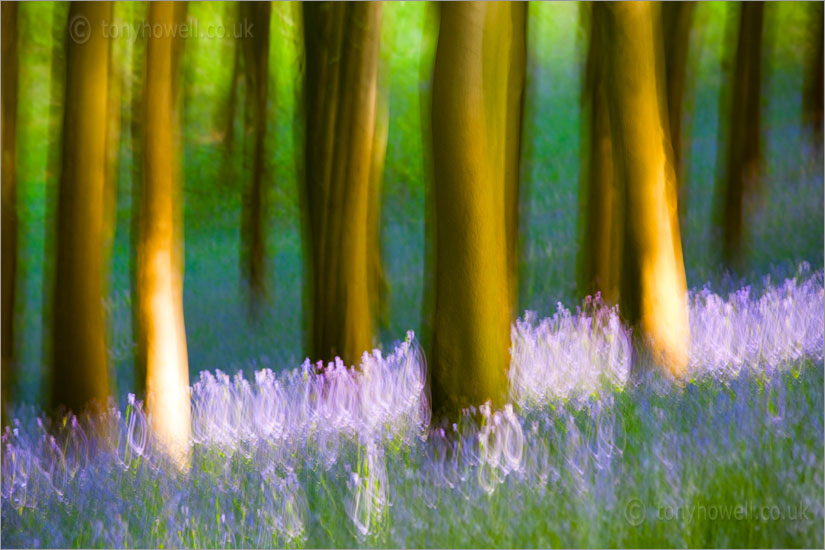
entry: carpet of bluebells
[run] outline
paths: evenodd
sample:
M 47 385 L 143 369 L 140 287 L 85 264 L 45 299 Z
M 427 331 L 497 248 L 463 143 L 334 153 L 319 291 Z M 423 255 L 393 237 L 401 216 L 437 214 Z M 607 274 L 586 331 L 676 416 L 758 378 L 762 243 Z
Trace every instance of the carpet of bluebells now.
M 191 387 L 192 423 L 191 468 L 179 472 L 152 444 L 148 419 L 132 396 L 123 410 L 113 405 L 105 415 L 53 425 L 30 409 L 19 409 L 14 426 L 2 435 L 2 538 L 6 547 L 347 547 L 358 546 L 423 547 L 690 546 L 823 546 L 823 341 L 824 327 L 823 273 L 803 266 L 795 277 L 776 285 L 766 280 L 758 294 L 747 287 L 725 297 L 706 289 L 689 293 L 691 340 L 688 377 L 677 383 L 644 368 L 631 371 L 632 341 L 616 310 L 590 299 L 574 312 L 562 308 L 547 320 L 528 313 L 512 327 L 511 402 L 499 411 L 486 406 L 466 411 L 455 425 L 432 427 L 425 390 L 426 362 L 412 332 L 389 355 L 365 354 L 358 369 L 349 369 L 339 362 L 322 367 L 308 363 L 278 374 L 263 368 L 251 379 L 204 371 Z

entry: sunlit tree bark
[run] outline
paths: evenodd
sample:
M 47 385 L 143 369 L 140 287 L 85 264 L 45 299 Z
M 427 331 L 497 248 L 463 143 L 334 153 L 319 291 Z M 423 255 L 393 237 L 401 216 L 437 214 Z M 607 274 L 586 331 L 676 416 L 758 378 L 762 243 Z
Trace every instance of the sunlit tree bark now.
M 2 129 L 2 179 L 0 180 L 2 188 L 2 229 L 2 254 L 0 258 L 2 273 L 2 341 L 2 373 L 2 426 L 8 425 L 11 394 L 10 390 L 14 377 L 14 323 L 15 285 L 18 243 L 17 238 L 16 141 L 18 69 L 17 3 L 3 2 L 0 17 L 2 21 L 2 42 L 0 55 L 3 68 L 1 121 Z
M 808 4 L 809 30 L 809 47 L 803 94 L 803 121 L 813 134 L 815 142 L 821 146 L 823 139 L 823 106 L 825 91 L 823 84 L 823 75 L 825 64 L 823 57 L 823 23 L 825 6 L 824 2 L 812 2 Z
M 739 21 L 730 104 L 724 107 L 723 113 L 729 113 L 729 126 L 726 154 L 723 158 L 726 165 L 720 191 L 723 204 L 721 212 L 723 258 L 731 266 L 738 267 L 741 263 L 744 215 L 744 196 L 756 184 L 760 169 L 761 95 L 761 75 L 764 4 L 760 2 L 740 2 L 739 7 Z
M 241 39 L 238 44 L 243 50 L 246 69 L 245 73 L 248 98 L 247 111 L 253 137 L 251 182 L 244 188 L 241 221 L 241 271 L 247 287 L 250 314 L 253 319 L 257 318 L 261 304 L 267 295 L 265 253 L 266 246 L 265 237 L 266 206 L 265 177 L 265 150 L 267 118 L 269 46 L 271 4 L 267 2 L 250 2 L 240 4 L 241 19 L 252 22 L 252 36 Z
M 146 43 L 146 66 L 142 116 L 142 178 L 140 192 L 139 232 L 136 270 L 138 319 L 140 325 L 139 357 L 145 360 L 147 408 L 155 435 L 162 446 L 179 465 L 186 464 L 189 452 L 190 412 L 187 351 L 183 312 L 182 219 L 179 155 L 179 139 L 178 72 L 181 52 L 180 37 L 173 37 L 171 33 L 151 34 Z M 148 11 L 148 24 L 167 28 L 184 21 L 186 3 L 151 2 Z
M 63 140 L 64 145 L 58 203 L 57 255 L 53 315 L 53 378 L 51 401 L 54 408 L 64 406 L 77 413 L 91 405 L 104 406 L 109 395 L 109 385 L 103 305 L 104 269 L 103 241 L 107 155 L 109 40 L 103 37 L 102 23 L 111 19 L 112 6 L 109 2 L 72 3 L 69 22 L 83 17 L 87 22 L 88 40 L 84 42 L 69 40 L 67 48 L 67 70 Z
M 507 393 L 506 371 L 509 364 L 510 324 L 514 306 L 513 264 L 509 247 L 518 240 L 512 235 L 518 226 L 516 207 L 508 203 L 517 198 L 518 148 L 512 141 L 520 136 L 520 117 L 524 80 L 524 5 L 516 3 L 443 3 L 434 68 L 432 106 L 435 225 L 435 311 L 431 362 L 433 410 L 437 414 L 454 415 L 459 408 L 490 401 L 501 405 Z
M 686 365 L 689 330 L 686 303 L 686 286 L 679 230 L 676 182 L 668 133 L 667 109 L 664 82 L 663 51 L 656 6 L 650 3 L 619 3 L 594 4 L 594 17 L 604 17 L 604 38 L 607 45 L 607 92 L 617 192 L 625 209 L 623 255 L 620 279 L 620 311 L 636 330 L 639 340 L 655 362 L 674 375 L 681 375 Z
M 371 182 L 377 182 L 378 155 L 376 148 L 386 146 L 376 138 L 376 120 L 378 109 L 378 54 L 381 20 L 381 2 L 367 3 L 308 3 L 303 5 L 306 71 L 304 84 L 305 134 L 304 167 L 305 231 L 311 268 L 311 280 L 305 291 L 310 293 L 310 356 L 320 361 L 338 355 L 348 364 L 356 364 L 362 353 L 373 347 L 373 317 L 375 292 L 371 292 L 370 283 L 377 280 L 374 263 L 381 251 L 373 248 L 378 240 L 370 237 L 371 215 Z

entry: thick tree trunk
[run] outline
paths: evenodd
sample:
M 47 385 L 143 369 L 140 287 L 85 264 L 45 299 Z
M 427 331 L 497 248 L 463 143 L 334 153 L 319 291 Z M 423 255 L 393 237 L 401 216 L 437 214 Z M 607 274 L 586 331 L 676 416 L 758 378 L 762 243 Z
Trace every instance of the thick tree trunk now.
M 728 107 L 730 113 L 725 176 L 722 186 L 723 205 L 722 214 L 723 256 L 729 266 L 741 267 L 745 194 L 757 184 L 760 167 L 761 71 L 764 4 L 760 2 L 741 2 L 740 6 L 739 27 L 732 87 L 732 96 Z
M 15 287 L 18 242 L 17 235 L 16 160 L 16 135 L 18 80 L 18 64 L 17 3 L 3 2 L 0 17 L 2 21 L 2 49 L 0 55 L 3 68 L 1 125 L 2 141 L 2 213 L 2 255 L 0 259 L 2 271 L 2 340 L 2 373 L 2 426 L 8 425 L 11 402 L 11 387 L 15 376 L 14 331 Z
M 70 39 L 67 48 L 67 69 L 62 168 L 58 205 L 57 256 L 53 316 L 53 378 L 51 401 L 54 408 L 64 406 L 77 413 L 91 405 L 105 406 L 110 391 L 108 373 L 103 305 L 104 269 L 103 242 L 107 153 L 109 42 L 102 34 L 102 24 L 111 19 L 112 5 L 108 2 L 72 3 L 69 22 L 82 17 L 87 21 L 88 40 L 82 43 Z
M 667 109 L 664 83 L 663 50 L 656 6 L 650 3 L 618 3 L 594 4 L 594 16 L 603 17 L 608 61 L 607 92 L 617 187 L 625 209 L 623 255 L 620 284 L 620 311 L 636 329 L 640 341 L 655 362 L 674 375 L 682 375 L 686 366 L 689 331 L 686 303 L 686 285 L 679 230 L 675 175 L 668 135 Z
M 179 156 L 179 135 L 178 80 L 175 76 L 179 70 L 180 38 L 174 38 L 169 34 L 151 35 L 146 42 L 146 75 L 144 92 L 142 149 L 143 161 L 136 276 L 139 294 L 137 300 L 142 352 L 138 355 L 145 360 L 147 408 L 156 437 L 172 458 L 181 466 L 187 463 L 189 454 L 190 412 L 187 351 L 183 312 L 182 217 Z M 154 2 L 149 5 L 148 21 L 150 25 L 170 26 L 182 22 L 185 15 L 185 3 Z
M 514 305 L 512 245 L 518 224 L 516 207 L 509 202 L 517 201 L 518 147 L 511 142 L 520 134 L 520 116 L 524 78 L 524 6 L 519 4 L 450 3 L 442 5 L 441 22 L 434 68 L 432 104 L 436 263 L 434 330 L 431 359 L 433 409 L 436 415 L 453 415 L 461 408 L 491 400 L 496 405 L 503 403 L 507 389 L 506 371 L 509 365 L 510 323 Z
M 306 113 L 304 182 L 306 206 L 306 234 L 310 242 L 311 280 L 305 291 L 310 292 L 311 316 L 310 356 L 316 360 L 327 360 L 339 355 L 347 364 L 356 364 L 362 353 L 373 347 L 373 312 L 370 283 L 375 273 L 373 263 L 381 251 L 372 249 L 377 239 L 370 238 L 370 206 L 371 182 L 376 181 L 376 147 L 385 147 L 376 140 L 378 81 L 378 56 L 382 4 L 377 3 L 309 3 L 303 5 L 306 59 L 305 106 Z
M 253 22 L 252 37 L 244 38 L 240 44 L 244 49 L 246 82 L 249 101 L 247 107 L 252 127 L 253 141 L 251 180 L 244 190 L 242 205 L 241 228 L 241 270 L 248 292 L 249 312 L 252 319 L 256 319 L 260 313 L 259 309 L 267 294 L 265 252 L 266 193 L 264 188 L 265 170 L 265 148 L 267 121 L 269 45 L 271 4 L 267 2 L 250 2 L 241 4 L 241 18 Z

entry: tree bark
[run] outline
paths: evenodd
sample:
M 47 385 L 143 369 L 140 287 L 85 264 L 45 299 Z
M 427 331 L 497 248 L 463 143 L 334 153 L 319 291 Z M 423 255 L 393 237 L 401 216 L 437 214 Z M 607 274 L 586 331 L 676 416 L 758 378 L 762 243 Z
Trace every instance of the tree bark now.
M 674 170 L 677 177 L 677 185 L 681 191 L 682 185 L 682 169 L 681 165 L 682 153 L 682 114 L 690 31 L 695 5 L 693 1 L 661 2 L 662 34 L 664 39 L 666 80 L 667 90 L 669 129 L 670 140 L 672 144 Z
M 637 331 L 639 342 L 655 362 L 675 377 L 683 374 L 686 366 L 689 331 L 686 303 L 686 285 L 679 230 L 676 181 L 668 135 L 667 107 L 664 82 L 663 49 L 656 7 L 649 3 L 594 4 L 594 16 L 603 18 L 608 62 L 607 95 L 615 166 L 616 188 L 625 210 L 623 260 L 620 278 L 620 312 Z
M 145 399 L 146 387 L 146 362 L 144 339 L 139 307 L 137 306 L 141 291 L 138 281 L 138 252 L 141 245 L 141 218 L 143 194 L 143 167 L 144 161 L 142 133 L 143 129 L 143 114 L 146 53 L 146 37 L 141 34 L 137 36 L 132 48 L 131 70 L 130 137 L 132 156 L 130 238 L 130 283 L 132 303 L 132 332 L 134 344 L 134 383 L 135 393 L 139 399 Z M 147 19 L 147 6 L 143 3 L 136 6 L 136 14 L 132 24 L 138 25 Z
M 226 108 L 220 111 L 223 118 L 219 119 L 219 124 L 223 129 L 223 164 L 221 173 L 224 181 L 228 183 L 234 180 L 234 171 L 233 157 L 235 138 L 234 128 L 237 108 L 238 89 L 242 71 L 241 62 L 241 43 L 236 37 L 233 41 L 234 51 L 232 73 Z M 232 25 L 238 24 L 240 9 L 239 2 L 233 2 L 228 9 L 233 14 Z
M 63 406 L 78 414 L 89 406 L 105 406 L 110 392 L 106 349 L 103 304 L 104 271 L 103 242 L 105 198 L 104 193 L 107 164 L 106 144 L 108 117 L 109 40 L 103 37 L 102 23 L 111 19 L 112 5 L 108 2 L 72 3 L 69 22 L 87 20 L 88 40 L 84 42 L 69 40 L 67 48 L 67 68 L 62 167 L 58 203 L 57 256 L 53 316 L 53 382 L 50 401 L 55 409 Z
M 507 254 L 507 270 L 509 291 L 510 318 L 513 322 L 519 315 L 519 259 L 520 255 L 519 222 L 519 208 L 523 123 L 525 96 L 527 56 L 527 2 L 515 2 L 510 5 L 511 30 L 508 66 L 505 122 L 506 128 L 504 150 L 505 212 L 505 223 Z
M 271 3 L 267 2 L 251 2 L 240 4 L 241 19 L 251 20 L 253 35 L 242 40 L 246 70 L 247 97 L 251 100 L 247 106 L 253 133 L 253 143 L 251 180 L 244 190 L 242 205 L 241 226 L 241 270 L 248 293 L 249 314 L 253 320 L 258 318 L 261 305 L 267 295 L 265 253 L 266 249 L 266 203 L 266 194 L 264 186 L 265 172 L 265 149 L 267 121 L 269 46 Z
M 56 224 L 60 181 L 62 168 L 64 107 L 65 92 L 67 39 L 70 3 L 55 2 L 53 6 L 51 29 L 52 46 L 50 64 L 49 119 L 49 131 L 45 186 L 45 198 L 46 216 L 44 244 L 41 313 L 41 375 L 40 402 L 45 405 L 51 400 L 52 373 L 51 362 L 53 337 L 52 333 L 53 321 L 52 310 L 54 303 L 55 273 L 57 230 Z
M 16 144 L 18 77 L 18 45 L 17 22 L 18 3 L 3 2 L 0 17 L 2 21 L 2 43 L 0 55 L 3 68 L 2 91 L 2 123 L 2 180 L 2 252 L 2 320 L 2 373 L 2 426 L 8 425 L 11 403 L 11 389 L 15 376 L 14 331 L 15 287 L 18 241 L 16 171 Z
M 370 294 L 370 282 L 375 276 L 374 258 L 380 257 L 380 250 L 374 249 L 376 239 L 370 237 L 371 211 L 371 183 L 376 181 L 376 148 L 385 146 L 376 137 L 378 82 L 378 54 L 381 20 L 381 2 L 364 3 L 309 3 L 303 4 L 306 70 L 304 88 L 306 125 L 305 134 L 304 192 L 306 201 L 305 232 L 308 238 L 312 280 L 305 290 L 310 293 L 311 315 L 310 356 L 316 360 L 327 360 L 339 355 L 347 365 L 357 363 L 362 353 L 373 348 L 373 303 Z
M 520 116 L 524 82 L 524 6 L 516 3 L 443 3 L 433 77 L 432 114 L 435 222 L 435 303 L 433 345 L 431 356 L 433 410 L 436 415 L 456 415 L 458 409 L 490 400 L 498 406 L 506 399 L 511 320 L 515 296 L 513 281 L 515 266 L 513 245 L 517 228 L 518 145 L 513 143 L 520 134 Z
M 121 128 L 121 120 L 123 81 L 122 69 L 116 55 L 124 45 L 126 41 L 111 40 L 109 60 L 109 70 L 107 116 L 106 174 L 104 189 L 104 264 L 109 266 L 111 259 L 111 254 L 117 221 L 117 193 Z M 112 4 L 112 23 L 119 26 L 123 23 L 119 17 L 117 4 Z M 108 280 L 105 278 L 104 295 L 108 292 Z
M 142 173 L 136 279 L 138 292 L 137 301 L 141 352 L 137 355 L 145 360 L 147 407 L 153 430 L 160 444 L 179 466 L 187 464 L 189 455 L 190 411 L 187 350 L 183 311 L 182 216 L 179 156 L 180 124 L 178 77 L 181 38 L 164 33 L 150 36 L 146 43 L 146 71 L 142 115 Z M 148 23 L 165 27 L 181 23 L 185 17 L 186 3 L 154 2 L 149 4 Z
M 731 101 L 728 107 L 730 113 L 725 175 L 722 185 L 723 206 L 722 213 L 723 258 L 730 267 L 741 267 L 744 214 L 744 195 L 756 185 L 760 170 L 761 94 L 761 71 L 764 4 L 760 2 L 741 2 L 739 6 L 739 31 L 736 49 Z
M 618 206 L 614 178 L 613 149 L 606 88 L 607 58 L 609 48 L 604 45 L 604 18 L 598 13 L 591 13 L 589 19 L 589 39 L 582 98 L 582 126 L 583 130 L 580 210 L 582 243 L 580 255 L 580 273 L 579 288 L 583 295 L 594 295 L 598 292 L 609 303 L 618 302 L 623 230 L 623 212 Z
M 812 2 L 808 5 L 809 15 L 809 40 L 810 48 L 808 54 L 807 65 L 804 78 L 803 105 L 803 122 L 813 134 L 814 141 L 818 146 L 822 146 L 823 136 L 823 104 L 825 93 L 823 85 L 823 74 L 825 63 L 823 56 L 823 30 L 824 6 L 823 2 Z

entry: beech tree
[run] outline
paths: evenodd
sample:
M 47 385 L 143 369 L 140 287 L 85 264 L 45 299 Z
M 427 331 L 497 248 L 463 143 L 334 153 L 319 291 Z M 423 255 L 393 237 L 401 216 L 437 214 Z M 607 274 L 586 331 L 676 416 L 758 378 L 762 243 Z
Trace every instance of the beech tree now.
M 357 363 L 362 353 L 373 348 L 374 314 L 379 309 L 380 251 L 378 235 L 378 197 L 385 145 L 386 104 L 379 101 L 379 50 L 382 6 L 380 2 L 350 3 L 321 2 L 303 4 L 305 60 L 304 95 L 305 122 L 303 175 L 304 229 L 310 276 L 305 288 L 309 318 L 309 355 L 315 360 L 327 360 L 339 355 L 348 366 Z
M 744 215 L 744 195 L 757 184 L 760 170 L 761 146 L 761 77 L 764 6 L 763 2 L 742 2 L 735 6 L 738 10 L 738 28 L 732 82 L 728 84 L 731 92 L 726 102 L 723 95 L 720 113 L 728 118 L 727 142 L 720 144 L 719 151 L 724 153 L 719 158 L 724 162 L 719 189 L 721 201 L 720 217 L 723 259 L 730 266 L 741 267 Z
M 56 264 L 52 337 L 53 343 L 51 404 L 54 408 L 65 407 L 77 413 L 91 406 L 104 407 L 110 394 L 103 305 L 105 268 L 104 251 L 105 188 L 108 162 L 107 153 L 109 63 L 110 41 L 103 36 L 102 24 L 111 20 L 112 7 L 110 2 L 72 3 L 69 13 L 69 22 L 85 18 L 89 35 L 85 42 L 70 39 L 67 44 L 67 61 L 62 166 L 59 188 L 56 243 Z
M 619 302 L 621 315 L 634 327 L 639 348 L 668 373 L 679 377 L 686 367 L 689 330 L 685 298 L 686 286 L 678 218 L 677 181 L 669 135 L 668 106 L 660 16 L 656 4 L 619 2 L 609 4 L 593 3 L 586 87 L 589 115 L 590 170 L 587 191 L 591 203 L 588 211 L 595 226 L 587 236 L 593 259 L 585 272 L 585 280 L 593 289 L 602 291 L 609 300 Z
M 7 425 L 11 397 L 10 390 L 15 376 L 14 330 L 15 286 L 18 242 L 17 237 L 16 141 L 17 116 L 18 68 L 17 3 L 3 2 L 0 17 L 2 21 L 2 42 L 0 56 L 3 67 L 1 120 L 2 130 L 2 180 L 2 212 L 2 250 L 0 258 L 2 273 L 2 340 L 2 373 L 2 426 Z
M 803 123 L 812 132 L 814 140 L 817 145 L 822 145 L 823 121 L 823 102 L 825 102 L 825 90 L 823 83 L 825 60 L 823 56 L 823 21 L 825 17 L 825 2 L 812 2 L 807 5 L 808 11 L 808 47 L 806 68 L 803 85 Z
M 179 34 L 168 33 L 152 34 L 147 39 L 141 130 L 142 167 L 138 193 L 139 199 L 132 216 L 137 216 L 138 235 L 136 241 L 137 320 L 139 324 L 138 358 L 145 363 L 138 366 L 138 372 L 146 372 L 146 409 L 159 442 L 180 466 L 188 463 L 190 424 L 190 406 L 187 350 L 183 310 L 182 215 L 179 155 L 180 143 L 179 74 L 182 49 L 182 40 Z M 148 23 L 155 28 L 171 28 L 185 21 L 186 2 L 151 2 L 148 9 Z
M 241 222 L 241 271 L 247 286 L 250 316 L 255 319 L 259 313 L 259 309 L 267 293 L 265 262 L 266 237 L 265 153 L 267 119 L 269 48 L 271 2 L 245 2 L 240 4 L 240 15 L 252 22 L 252 36 L 240 40 L 238 45 L 242 46 L 246 68 L 245 72 L 248 102 L 245 110 L 247 122 L 253 136 L 251 181 L 244 187 Z
M 491 400 L 500 405 L 506 397 L 511 322 L 516 308 L 517 270 L 518 188 L 521 123 L 525 75 L 526 5 L 521 3 L 468 3 L 442 3 L 440 27 L 433 72 L 432 105 L 433 183 L 435 231 L 435 300 L 431 360 L 433 412 L 452 416 L 461 408 Z

